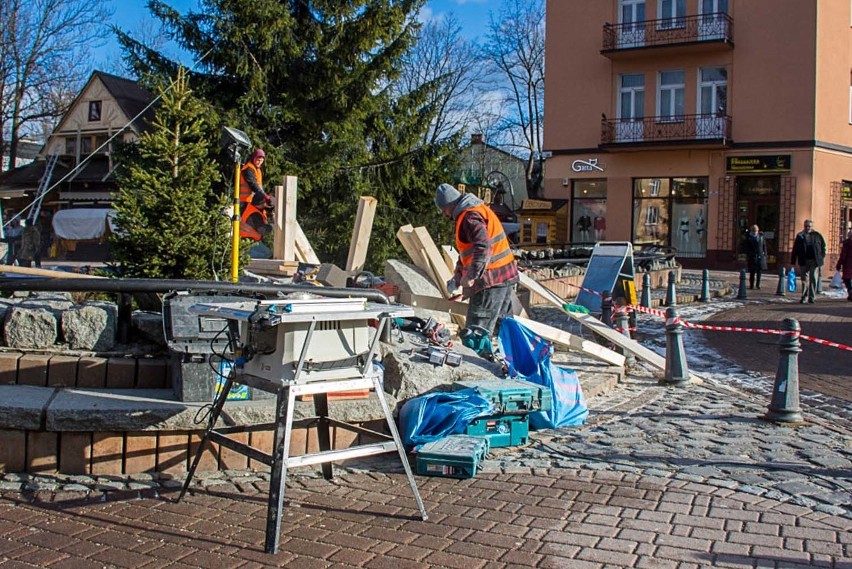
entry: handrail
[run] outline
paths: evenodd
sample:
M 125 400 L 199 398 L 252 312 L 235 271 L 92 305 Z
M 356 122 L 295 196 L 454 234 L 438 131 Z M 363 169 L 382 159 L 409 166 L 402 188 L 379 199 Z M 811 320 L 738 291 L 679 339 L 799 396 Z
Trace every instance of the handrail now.
M 601 144 L 628 144 L 671 141 L 686 141 L 725 142 L 731 139 L 731 117 L 723 114 L 696 114 L 692 115 L 660 116 L 633 118 L 601 119 Z
M 687 43 L 720 42 L 733 43 L 733 20 L 727 13 L 719 12 L 697 15 L 615 24 L 606 23 L 603 27 L 603 51 L 609 51 L 682 44 Z

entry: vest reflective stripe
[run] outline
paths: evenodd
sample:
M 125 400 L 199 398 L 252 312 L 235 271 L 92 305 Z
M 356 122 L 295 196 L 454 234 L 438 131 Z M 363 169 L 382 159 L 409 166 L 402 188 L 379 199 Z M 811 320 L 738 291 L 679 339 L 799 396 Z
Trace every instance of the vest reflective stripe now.
M 249 202 L 253 193 L 244 176 L 242 173 L 247 169 L 250 168 L 254 171 L 258 185 L 262 188 L 262 171 L 253 164 L 254 163 L 250 161 L 241 168 L 240 185 L 240 202 Z
M 485 270 L 495 269 L 514 262 L 514 258 L 511 252 L 510 244 L 506 236 L 501 223 L 494 212 L 484 203 L 460 213 L 456 221 L 456 244 L 460 261 L 464 267 L 468 267 L 472 261 L 473 249 L 473 244 L 461 242 L 459 238 L 460 230 L 465 215 L 472 211 L 479 213 L 485 220 L 491 246 L 491 256 Z

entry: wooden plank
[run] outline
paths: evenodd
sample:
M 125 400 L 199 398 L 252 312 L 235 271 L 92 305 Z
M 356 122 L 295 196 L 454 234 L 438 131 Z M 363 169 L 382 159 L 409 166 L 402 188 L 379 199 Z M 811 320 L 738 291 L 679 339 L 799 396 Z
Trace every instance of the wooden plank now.
M 446 299 L 451 297 L 451 291 L 447 290 L 446 284 L 453 276 L 453 272 L 448 269 L 441 253 L 428 231 L 425 227 L 414 227 L 414 238 L 418 240 L 428 262 L 436 278 L 436 284 Z
M 451 313 L 466 314 L 468 307 L 467 301 L 454 301 L 431 296 L 417 295 L 401 292 L 398 300 L 400 303 L 425 309 Z
M 459 256 L 458 251 L 451 245 L 442 245 L 441 249 L 443 257 L 447 266 L 451 272 L 454 272 Z
M 571 351 L 579 352 L 608 364 L 623 367 L 625 362 L 625 356 L 594 342 L 586 340 L 562 330 L 523 317 L 515 316 L 515 320 L 543 338 L 552 342 L 566 347 Z
M 362 271 L 364 267 L 373 223 L 377 204 L 376 198 L 369 196 L 361 196 L 359 203 L 352 235 L 350 243 L 350 247 L 345 270 L 351 273 L 356 273 Z
M 419 242 L 415 237 L 414 232 L 414 228 L 411 224 L 400 227 L 397 233 L 397 238 L 403 246 L 415 266 L 422 270 L 433 283 L 437 280 L 437 276 L 432 269 Z
M 100 279 L 105 277 L 72 272 L 35 268 L 16 266 L 4 265 L 0 265 L 0 272 L 21 274 L 35 276 L 61 278 L 79 278 Z
M 294 221 L 293 225 L 295 234 L 296 260 L 300 262 L 318 265 L 321 263 L 311 246 L 306 236 L 297 221 Z
M 520 273 L 520 284 L 565 311 L 569 317 L 602 336 L 620 348 L 629 352 L 658 369 L 665 371 L 665 358 L 602 323 L 590 315 L 571 312 L 564 309 L 565 302 L 554 293 L 538 283 L 524 273 Z
M 273 258 L 288 261 L 296 261 L 296 229 L 297 177 L 293 176 L 284 176 L 284 186 L 275 186 L 275 201 L 273 239 Z

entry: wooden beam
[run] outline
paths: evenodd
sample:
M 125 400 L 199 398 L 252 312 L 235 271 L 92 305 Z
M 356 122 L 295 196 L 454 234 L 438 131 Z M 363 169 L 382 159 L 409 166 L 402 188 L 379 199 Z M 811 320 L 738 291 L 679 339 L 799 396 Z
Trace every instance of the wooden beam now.
M 442 245 L 441 249 L 445 262 L 450 271 L 454 273 L 459 256 L 457 250 L 451 245 Z
M 427 261 L 435 276 L 437 286 L 445 298 L 450 298 L 451 294 L 447 289 L 446 284 L 453 276 L 453 272 L 448 269 L 441 253 L 426 228 L 422 227 L 414 227 L 414 235 L 419 243 Z
M 11 273 L 45 277 L 62 278 L 82 278 L 97 279 L 106 278 L 100 276 L 87 274 L 37 268 L 26 267 L 5 265 L 0 265 L 0 273 Z
M 284 176 L 284 186 L 275 186 L 275 199 L 273 245 L 272 255 L 274 259 L 280 259 L 284 261 L 296 261 L 296 243 L 295 231 L 297 192 L 297 176 Z
M 298 223 L 295 220 L 293 224 L 294 225 L 296 252 L 296 260 L 303 263 L 319 265 L 320 261 L 311 246 L 306 236 Z
M 414 227 L 409 224 L 401 227 L 397 233 L 397 238 L 403 246 L 415 266 L 422 270 L 433 283 L 436 283 L 437 277 L 431 267 L 421 246 L 414 233 Z
M 536 321 L 527 319 L 516 315 L 514 319 L 539 336 L 556 344 L 562 345 L 572 351 L 578 352 L 608 364 L 623 367 L 626 359 L 623 355 L 591 341 L 583 339 L 567 332 Z
M 376 198 L 368 196 L 362 196 L 359 200 L 358 208 L 352 235 L 350 243 L 350 247 L 345 270 L 350 273 L 356 273 L 362 271 L 364 267 L 373 223 L 377 204 Z

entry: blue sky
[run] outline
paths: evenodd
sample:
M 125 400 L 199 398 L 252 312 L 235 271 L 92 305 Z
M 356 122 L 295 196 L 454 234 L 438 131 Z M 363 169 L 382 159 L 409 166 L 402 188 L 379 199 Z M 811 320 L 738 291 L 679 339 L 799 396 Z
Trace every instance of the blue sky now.
M 449 13 L 454 13 L 462 25 L 465 35 L 472 39 L 484 34 L 488 25 L 489 11 L 498 11 L 501 0 L 429 0 L 421 14 L 421 19 L 442 18 Z M 126 31 L 134 32 L 142 22 L 148 19 L 153 25 L 154 21 L 146 9 L 146 0 L 110 0 L 114 10 L 111 23 Z M 110 62 L 117 62 L 120 52 L 111 35 L 106 44 L 99 52 L 95 64 L 105 68 Z M 166 0 L 166 3 L 180 12 L 184 13 L 197 6 L 197 0 Z

